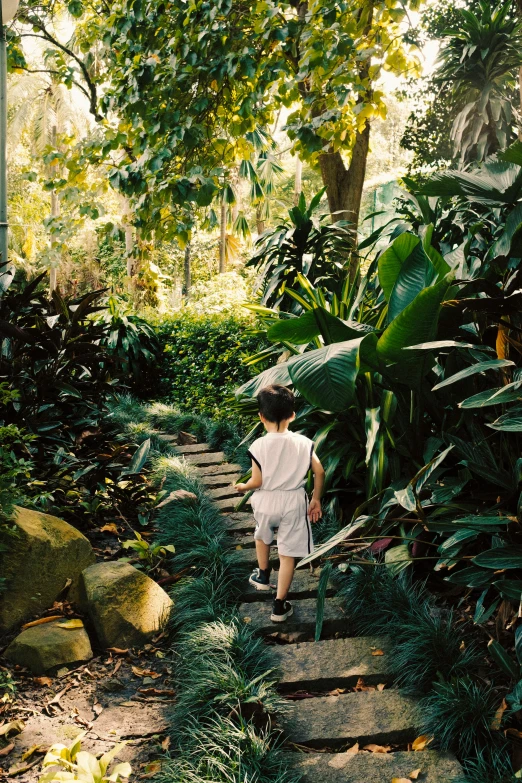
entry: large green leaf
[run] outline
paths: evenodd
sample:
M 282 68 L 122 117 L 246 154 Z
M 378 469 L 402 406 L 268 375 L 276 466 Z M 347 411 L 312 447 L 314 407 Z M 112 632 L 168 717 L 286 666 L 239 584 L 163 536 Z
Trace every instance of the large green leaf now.
M 284 341 L 295 344 L 306 344 L 319 335 L 323 337 L 325 344 L 350 340 L 361 336 L 369 330 L 356 322 L 348 323 L 333 315 L 322 307 L 316 307 L 312 310 L 309 310 L 297 318 L 281 320 L 270 327 L 267 333 L 268 338 L 274 342 Z
M 394 371 L 398 379 L 412 386 L 417 386 L 423 374 L 429 369 L 431 362 L 421 359 L 413 352 L 402 350 L 409 346 L 431 341 L 435 336 L 441 305 L 450 282 L 446 278 L 438 283 L 420 292 L 415 298 L 388 326 L 377 342 L 376 350 L 378 358 L 384 363 L 397 365 Z
M 325 554 L 341 542 L 346 540 L 362 526 L 372 519 L 370 516 L 362 516 L 339 531 L 325 543 L 317 547 L 313 553 L 300 560 L 296 567 L 298 568 L 306 565 Z
M 472 588 L 483 587 L 491 583 L 491 574 L 484 570 L 474 567 L 468 567 L 452 574 L 444 580 L 456 584 L 466 586 Z
M 500 580 L 493 583 L 494 585 L 502 595 L 512 600 L 518 601 L 522 600 L 522 580 L 506 579 L 504 580 Z
M 464 369 L 436 384 L 431 390 L 434 391 L 459 381 L 478 373 L 484 372 L 490 369 L 499 369 L 503 367 L 515 365 L 513 361 L 505 359 L 493 359 L 490 360 L 479 362 Z
M 516 679 L 520 676 L 520 665 L 511 658 L 502 646 L 496 640 L 492 639 L 488 643 L 488 650 L 492 658 L 503 671 L 509 676 Z
M 285 385 L 286 386 L 291 384 L 291 380 L 288 368 L 288 362 L 284 362 L 269 368 L 241 386 L 236 391 L 236 395 L 240 395 L 255 396 L 260 389 L 268 385 L 275 384 Z
M 479 567 L 497 570 L 502 569 L 509 569 L 522 568 L 522 548 L 514 546 L 503 546 L 490 549 L 480 553 L 471 561 Z
M 522 229 L 522 202 L 516 205 L 507 218 L 503 232 L 491 248 L 489 255 L 493 258 L 499 256 L 508 256 L 514 240 Z
M 522 408 L 518 407 L 513 410 L 501 416 L 492 423 L 486 425 L 494 430 L 510 432 L 522 432 Z
M 129 465 L 122 470 L 121 475 L 136 474 L 140 473 L 148 459 L 151 447 L 151 441 L 149 437 L 139 447 L 134 454 Z
M 301 394 L 312 404 L 329 411 L 342 411 L 348 407 L 352 400 L 360 364 L 359 353 L 361 343 L 366 337 L 359 338 L 313 350 L 292 358 L 288 363 L 288 370 L 292 381 Z
M 522 401 L 522 391 L 520 381 L 516 381 L 505 386 L 494 388 L 481 392 L 466 399 L 459 403 L 459 407 L 466 409 L 479 408 L 502 404 L 519 400 Z
M 433 283 L 437 276 L 435 269 L 419 241 L 415 248 L 404 261 L 398 275 L 389 299 L 388 310 L 388 323 L 394 320 L 415 298 L 422 290 L 428 287 Z
M 400 234 L 380 257 L 378 263 L 378 274 L 380 283 L 386 298 L 389 301 L 396 282 L 405 261 L 409 258 L 411 254 L 422 249 L 421 241 L 418 237 L 408 232 Z

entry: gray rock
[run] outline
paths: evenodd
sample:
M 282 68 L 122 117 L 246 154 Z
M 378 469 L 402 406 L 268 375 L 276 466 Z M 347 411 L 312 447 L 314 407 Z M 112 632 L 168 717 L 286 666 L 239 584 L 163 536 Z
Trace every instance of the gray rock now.
M 280 676 L 278 687 L 283 690 L 291 690 L 306 689 L 316 691 L 321 691 L 354 686 L 361 677 L 366 685 L 373 685 L 390 682 L 390 665 L 387 639 L 375 637 L 358 637 L 280 646 L 275 646 L 270 649 L 271 666 L 279 670 Z M 373 655 L 374 652 L 383 652 L 385 655 Z
M 56 517 L 36 511 L 18 507 L 15 511 L 14 521 L 18 535 L 9 538 L 8 551 L 1 560 L 0 569 L 7 582 L 7 588 L 0 598 L 0 632 L 9 630 L 49 608 L 70 579 L 69 598 L 74 601 L 77 597 L 77 590 L 81 572 L 96 559 L 88 539 L 66 522 Z
M 286 734 L 293 742 L 315 748 L 338 747 L 357 742 L 362 745 L 370 743 L 383 744 L 389 742 L 409 742 L 415 740 L 417 728 L 421 723 L 417 705 L 413 699 L 402 695 L 398 691 L 390 689 L 382 691 L 348 693 L 339 695 L 306 699 L 295 703 L 283 720 L 283 727 Z
M 237 473 L 241 474 L 242 469 L 239 464 L 227 463 L 218 464 L 208 464 L 196 466 L 195 470 L 200 476 L 215 475 L 229 473 Z
M 165 626 L 173 604 L 166 592 L 144 573 L 134 568 L 129 563 L 113 562 L 102 562 L 87 568 L 82 574 L 82 602 L 93 624 L 100 642 L 105 647 L 138 647 L 146 642 Z
M 419 779 L 423 783 L 455 783 L 463 773 L 459 763 L 449 755 L 427 750 L 422 752 L 373 753 L 343 754 L 286 753 L 285 757 L 290 766 L 300 773 L 302 783 L 390 783 L 395 777 L 408 779 L 410 773 L 420 768 Z
M 88 635 L 83 627 L 75 628 L 63 627 L 67 620 L 58 620 L 28 628 L 14 639 L 5 652 L 5 657 L 12 662 L 27 668 L 35 674 L 54 671 L 64 666 L 83 662 L 91 659 L 93 655 Z
M 223 474 L 212 475 L 206 476 L 201 476 L 201 482 L 206 486 L 213 487 L 228 486 L 232 483 L 233 484 L 238 481 L 241 476 L 241 473 L 225 473 Z
M 312 572 L 305 569 L 295 571 L 289 596 L 290 601 L 298 599 L 312 598 L 317 595 L 318 584 L 321 569 L 316 569 Z M 242 601 L 246 602 L 263 601 L 267 599 L 267 593 L 257 590 L 245 580 L 244 590 L 242 596 Z M 277 586 L 278 571 L 272 571 L 271 576 L 271 582 Z M 329 597 L 333 595 L 335 591 L 333 586 L 328 586 L 326 595 Z
M 176 446 L 176 452 L 183 455 L 192 454 L 207 453 L 211 452 L 210 446 L 206 443 L 197 443 L 189 445 L 180 445 Z
M 189 464 L 196 466 L 206 466 L 215 465 L 223 463 L 225 456 L 224 452 L 211 452 L 207 453 L 186 454 L 184 458 Z

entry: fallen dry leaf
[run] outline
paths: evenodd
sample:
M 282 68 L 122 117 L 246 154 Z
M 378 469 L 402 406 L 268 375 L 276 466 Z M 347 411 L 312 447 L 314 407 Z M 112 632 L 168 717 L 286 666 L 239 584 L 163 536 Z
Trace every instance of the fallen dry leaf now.
M 491 723 L 490 728 L 497 731 L 500 730 L 503 715 L 508 706 L 504 698 L 500 706 L 496 711 L 492 722 Z
M 382 692 L 385 689 L 386 685 L 382 683 L 381 683 L 376 686 L 378 692 Z
M 19 767 L 11 767 L 9 770 L 9 775 L 13 777 L 23 773 L 29 770 L 41 762 L 38 758 L 30 763 L 23 765 Z
M 21 626 L 21 629 L 24 630 L 31 627 L 46 623 L 57 620 L 63 619 L 63 615 L 51 615 L 53 616 L 39 618 L 39 619 L 29 622 Z
M 335 696 L 337 696 L 341 694 L 346 692 L 346 689 L 342 688 L 337 688 L 333 690 L 329 692 L 328 691 L 328 695 Z
M 387 753 L 391 750 L 391 746 L 382 746 L 375 744 L 370 744 L 363 747 L 363 750 L 367 750 L 373 753 Z
M 154 777 L 157 773 L 161 771 L 161 762 L 157 761 L 149 762 L 145 767 L 145 774 L 141 774 L 143 778 L 147 778 Z
M 113 648 L 108 648 L 108 652 L 110 652 L 116 655 L 125 655 L 129 652 L 128 648 L 124 649 L 119 648 L 115 647 L 111 647 Z
M 409 773 L 409 778 L 413 780 L 419 779 L 418 778 L 421 773 L 421 768 L 419 768 Z
M 249 624 L 252 622 L 252 618 L 250 617 L 244 617 L 243 620 L 244 623 Z
M 152 679 L 156 679 L 162 676 L 161 673 L 135 666 L 132 666 L 132 671 L 136 676 L 141 677 L 151 677 Z
M 374 686 L 366 686 L 362 677 L 359 677 L 357 682 L 353 690 L 357 692 L 371 692 L 376 690 Z
M 34 676 L 33 681 L 36 685 L 43 686 L 51 686 L 53 680 L 49 677 L 43 676 L 40 677 L 35 677 Z
M 16 720 L 10 722 L 4 723 L 0 728 L 0 736 L 7 738 L 12 735 L 16 735 L 22 732 L 25 727 L 25 723 L 21 720 Z
M 359 751 L 359 744 L 357 743 L 346 751 L 342 753 L 335 754 L 333 758 L 327 763 L 332 767 L 336 769 L 340 769 L 344 768 Z
M 35 753 L 42 754 L 46 753 L 46 747 L 39 745 L 34 745 L 27 750 L 21 757 L 21 761 L 25 761 L 32 757 Z
M 98 716 L 102 713 L 104 708 L 103 707 L 99 702 L 95 702 L 92 708 L 95 714 Z
M 78 618 L 74 618 L 58 624 L 58 628 L 67 630 L 72 629 L 83 628 L 84 626 L 83 621 Z
M 412 749 L 415 751 L 423 751 L 432 740 L 433 739 L 425 735 L 420 735 L 412 744 Z
M 372 651 L 372 656 L 382 656 L 384 655 L 384 651 L 380 649 L 377 649 Z
M 156 695 L 165 696 L 174 696 L 176 691 L 166 689 L 148 688 L 139 688 L 138 691 L 146 696 Z
M 6 756 L 14 749 L 15 745 L 14 743 L 11 743 L 4 747 L 5 748 L 0 749 L 0 756 Z
M 242 545 L 237 545 L 235 548 L 236 550 L 241 551 L 243 549 Z
M 108 532 L 117 536 L 119 533 L 118 529 L 115 523 L 108 523 L 104 525 L 100 528 L 101 533 L 102 532 Z
M 411 783 L 411 782 L 410 778 L 404 778 L 400 777 L 402 778 L 393 778 L 391 782 L 392 783 Z
M 161 746 L 164 751 L 166 751 L 169 749 L 171 740 L 170 741 L 170 737 L 166 737 L 161 743 Z

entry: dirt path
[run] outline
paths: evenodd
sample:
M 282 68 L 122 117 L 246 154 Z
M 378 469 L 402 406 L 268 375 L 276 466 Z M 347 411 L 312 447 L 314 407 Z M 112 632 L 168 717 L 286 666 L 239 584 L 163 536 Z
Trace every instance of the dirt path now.
M 329 591 L 325 606 L 322 640 L 314 643 L 317 587 L 320 573 L 316 570 L 297 571 L 290 597 L 295 613 L 281 628 L 270 621 L 272 594 L 256 591 L 247 584 L 239 610 L 241 617 L 271 645 L 274 668 L 280 672 L 279 690 L 291 703 L 289 713 L 283 720 L 289 760 L 302 774 L 304 783 L 390 783 L 396 778 L 402 783 L 417 780 L 423 783 L 453 783 L 462 772 L 459 763 L 447 755 L 429 749 L 413 750 L 414 742 L 419 736 L 420 718 L 416 701 L 394 689 L 389 673 L 387 638 L 351 637 L 349 620 L 335 596 L 333 586 Z M 239 497 L 233 486 L 240 473 L 240 467 L 223 462 L 224 454 L 212 451 L 204 443 L 178 449 L 195 468 L 227 520 L 231 537 L 247 562 L 256 565 L 253 535 L 255 523 L 250 511 L 234 512 Z M 278 559 L 274 550 L 274 566 Z

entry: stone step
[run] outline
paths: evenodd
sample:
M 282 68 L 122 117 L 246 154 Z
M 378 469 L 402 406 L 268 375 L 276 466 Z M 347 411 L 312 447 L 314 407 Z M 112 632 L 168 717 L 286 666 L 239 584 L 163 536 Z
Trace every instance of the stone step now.
M 245 566 L 253 568 L 257 566 L 257 558 L 256 551 L 253 547 L 243 548 L 242 547 L 236 551 L 238 551 L 238 556 L 240 560 Z M 270 551 L 270 563 L 272 569 L 279 565 L 279 560 L 276 547 L 272 547 Z
M 290 601 L 300 599 L 316 597 L 319 578 L 320 569 L 316 569 L 314 572 L 304 569 L 295 572 L 289 596 Z M 273 593 L 269 593 L 257 590 L 247 582 L 241 597 L 242 601 L 247 602 L 266 601 L 267 597 L 274 598 Z M 271 582 L 277 585 L 278 571 L 273 571 L 271 575 Z M 329 597 L 335 594 L 335 590 L 333 586 L 328 586 L 326 595 Z
M 355 637 L 272 647 L 270 651 L 271 665 L 278 670 L 279 677 L 278 686 L 281 690 L 288 691 L 304 690 L 319 691 L 353 687 L 361 677 L 366 685 L 387 684 L 390 680 L 389 644 L 387 638 L 371 637 Z M 373 655 L 374 651 L 385 654 Z
M 176 451 L 181 454 L 185 455 L 190 454 L 195 454 L 211 452 L 209 444 L 205 443 L 197 443 L 190 445 L 180 445 L 176 447 Z
M 212 464 L 206 463 L 204 464 L 191 462 L 195 467 L 196 471 L 199 476 L 205 476 L 229 473 L 241 473 L 241 466 L 233 463 Z
M 359 692 L 305 699 L 293 703 L 291 709 L 282 717 L 282 725 L 286 735 L 292 742 L 314 748 L 339 748 L 352 745 L 357 742 L 362 746 L 369 743 L 384 744 L 389 742 L 398 743 L 412 742 L 416 737 L 421 718 L 417 702 L 413 698 L 402 695 L 395 689 L 381 691 Z
M 241 499 L 241 495 L 235 495 L 234 497 L 219 499 L 214 501 L 215 505 L 223 512 L 232 512 L 236 510 L 237 505 Z M 250 510 L 251 508 L 249 499 L 242 508 Z
M 450 755 L 434 751 L 427 750 L 420 752 L 372 753 L 363 751 L 355 755 L 342 753 L 337 754 L 327 753 L 285 753 L 285 758 L 291 767 L 297 770 L 301 777 L 301 783 L 390 783 L 395 778 L 408 780 L 411 773 L 420 769 L 418 776 L 419 783 L 454 783 L 462 777 L 462 769 L 459 763 Z
M 246 533 L 232 529 L 230 532 L 230 540 L 233 545 L 240 546 L 245 549 L 250 549 L 255 547 L 255 540 L 252 532 Z M 274 541 L 278 540 L 277 539 L 277 534 L 275 534 Z
M 156 437 L 160 440 L 173 445 L 176 445 L 178 441 L 178 435 L 169 434 L 164 432 L 159 432 Z
M 242 496 L 233 485 L 229 483 L 226 487 L 214 488 L 208 490 L 208 494 L 214 499 L 230 498 L 235 500 L 235 505 L 240 500 Z
M 243 532 L 248 531 L 253 532 L 256 526 L 256 522 L 252 513 L 245 511 L 241 511 L 239 512 L 232 512 L 228 514 L 223 514 L 223 518 L 229 530 L 234 531 L 241 531 Z
M 289 640 L 297 642 L 313 639 L 315 634 L 316 618 L 316 600 L 312 598 L 292 601 L 293 609 L 293 615 L 282 623 L 273 623 L 270 619 L 273 595 L 270 591 L 265 602 L 242 603 L 239 608 L 239 615 L 244 622 L 249 624 L 254 631 L 263 635 L 276 635 L 291 636 Z M 348 629 L 348 621 L 338 601 L 334 598 L 328 598 L 325 602 L 325 608 L 322 634 L 324 637 L 339 634 L 347 635 Z
M 224 452 L 216 452 L 189 454 L 184 455 L 186 461 L 192 465 L 200 467 L 207 467 L 211 465 L 220 465 L 224 462 L 225 456 Z
M 241 476 L 241 473 L 234 473 L 228 474 L 224 473 L 226 474 L 210 475 L 206 476 L 206 475 L 201 478 L 201 482 L 203 485 L 211 487 L 228 486 L 238 481 Z

